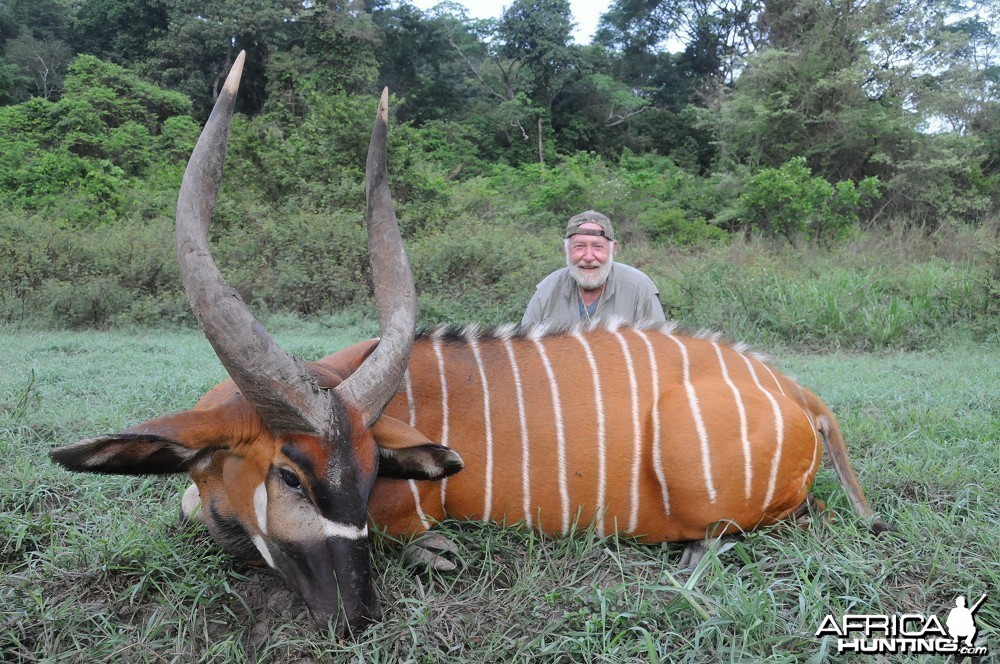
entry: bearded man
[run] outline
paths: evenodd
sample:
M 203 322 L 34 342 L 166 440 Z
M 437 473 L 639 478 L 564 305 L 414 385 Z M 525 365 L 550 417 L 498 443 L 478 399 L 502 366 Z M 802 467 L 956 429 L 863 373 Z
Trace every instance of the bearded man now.
M 563 245 L 567 266 L 552 273 L 539 283 L 522 319 L 523 324 L 544 323 L 559 326 L 618 318 L 626 322 L 664 322 L 665 317 L 659 298 L 658 289 L 651 279 L 637 269 L 613 260 L 617 245 L 610 219 L 599 212 L 590 210 L 571 217 L 567 225 Z

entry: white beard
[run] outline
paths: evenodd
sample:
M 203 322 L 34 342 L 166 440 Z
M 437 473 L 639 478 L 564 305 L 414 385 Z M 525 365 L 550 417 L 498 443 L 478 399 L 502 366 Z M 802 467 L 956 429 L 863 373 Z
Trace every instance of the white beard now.
M 566 259 L 567 266 L 573 279 L 579 286 L 585 290 L 594 290 L 604 285 L 610 274 L 613 263 L 611 258 L 596 271 L 583 270 L 578 265 L 574 265 L 568 255 Z

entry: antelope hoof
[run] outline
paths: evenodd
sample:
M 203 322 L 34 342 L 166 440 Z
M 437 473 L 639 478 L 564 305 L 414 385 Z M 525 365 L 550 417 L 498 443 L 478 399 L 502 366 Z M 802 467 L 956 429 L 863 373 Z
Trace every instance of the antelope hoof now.
M 450 572 L 457 568 L 457 564 L 440 554 L 456 554 L 458 550 L 455 544 L 445 537 L 437 533 L 427 533 L 404 547 L 402 553 L 403 558 L 408 564 L 429 567 L 438 572 Z
M 687 541 L 679 563 L 680 572 L 692 573 L 708 551 L 710 546 L 706 540 Z
M 899 528 L 893 524 L 880 519 L 876 518 L 871 525 L 871 530 L 876 536 L 886 533 L 902 537 L 899 534 Z
M 416 544 L 423 548 L 439 552 L 457 554 L 458 550 L 457 546 L 449 539 L 439 533 L 427 532 L 410 544 Z
M 736 536 L 732 535 L 725 535 L 718 537 L 686 542 L 679 565 L 679 571 L 685 573 L 690 573 L 694 571 L 708 552 L 715 550 L 718 554 L 730 547 L 736 540 Z M 723 541 L 727 542 L 727 545 L 722 545 Z

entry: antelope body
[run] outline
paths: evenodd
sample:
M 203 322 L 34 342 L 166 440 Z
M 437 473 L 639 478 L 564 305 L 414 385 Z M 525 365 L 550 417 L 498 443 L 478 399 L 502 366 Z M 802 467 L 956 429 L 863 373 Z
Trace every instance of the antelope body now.
M 219 273 L 208 249 L 207 229 L 221 177 L 228 128 L 243 61 L 240 54 L 188 164 L 178 203 L 177 252 L 188 301 L 231 378 L 206 394 L 192 410 L 160 416 L 116 434 L 89 438 L 51 450 L 52 459 L 72 470 L 118 474 L 189 473 L 194 482 L 182 500 L 182 511 L 203 521 L 217 542 L 238 557 L 267 562 L 301 594 L 317 624 L 342 615 L 347 628 L 359 629 L 381 615 L 370 569 L 369 519 L 395 535 L 413 535 L 446 516 L 523 524 L 558 535 L 592 524 L 602 536 L 621 532 L 648 542 L 691 540 L 768 525 L 790 514 L 804 503 L 825 443 L 856 511 L 867 517 L 872 514 L 851 467 L 836 420 L 819 398 L 737 346 L 675 334 L 671 327 L 615 326 L 585 330 L 440 328 L 415 340 L 415 294 L 386 179 L 387 92 L 383 93 L 373 130 L 366 171 L 368 238 L 381 338 L 356 344 L 315 363 L 304 363 L 282 352 Z
M 831 448 L 836 469 L 856 509 L 865 517 L 873 514 L 847 460 L 841 432 L 832 413 L 813 393 L 771 368 L 760 357 L 712 338 L 677 335 L 672 324 L 645 327 L 614 325 L 553 331 L 509 326 L 492 331 L 443 327 L 417 336 L 403 383 L 374 430 L 385 455 L 391 453 L 393 434 L 437 441 L 459 453 L 465 464 L 461 473 L 444 481 L 400 481 L 381 477 L 368 500 L 371 519 L 396 537 L 420 533 L 445 517 L 522 524 L 558 536 L 593 525 L 600 536 L 621 533 L 649 542 L 693 540 L 770 525 L 802 507 L 820 462 L 822 440 Z M 314 364 L 327 372 L 330 385 L 350 374 L 376 343 L 363 341 Z
M 647 542 L 698 540 L 707 536 L 757 528 L 781 520 L 803 504 L 820 462 L 822 438 L 841 448 L 844 443 L 832 413 L 817 397 L 752 355 L 713 339 L 676 335 L 671 326 L 613 326 L 546 333 L 544 329 L 503 328 L 484 334 L 473 327 L 462 330 L 439 329 L 416 340 L 402 388 L 384 413 L 411 426 L 425 437 L 457 450 L 466 464 L 463 472 L 445 481 L 430 483 L 379 481 L 368 504 L 374 520 L 396 534 L 414 533 L 445 517 L 517 523 L 560 536 L 592 524 L 600 536 L 620 532 Z M 845 485 L 861 512 L 872 513 L 848 465 Z M 351 355 L 364 348 L 363 344 L 343 354 Z

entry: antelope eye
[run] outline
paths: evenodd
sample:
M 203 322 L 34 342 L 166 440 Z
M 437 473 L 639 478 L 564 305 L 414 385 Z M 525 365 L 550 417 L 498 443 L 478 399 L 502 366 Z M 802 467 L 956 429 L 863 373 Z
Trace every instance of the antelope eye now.
M 279 469 L 280 476 L 285 485 L 293 489 L 301 489 L 301 481 L 297 474 L 290 470 L 285 468 Z

